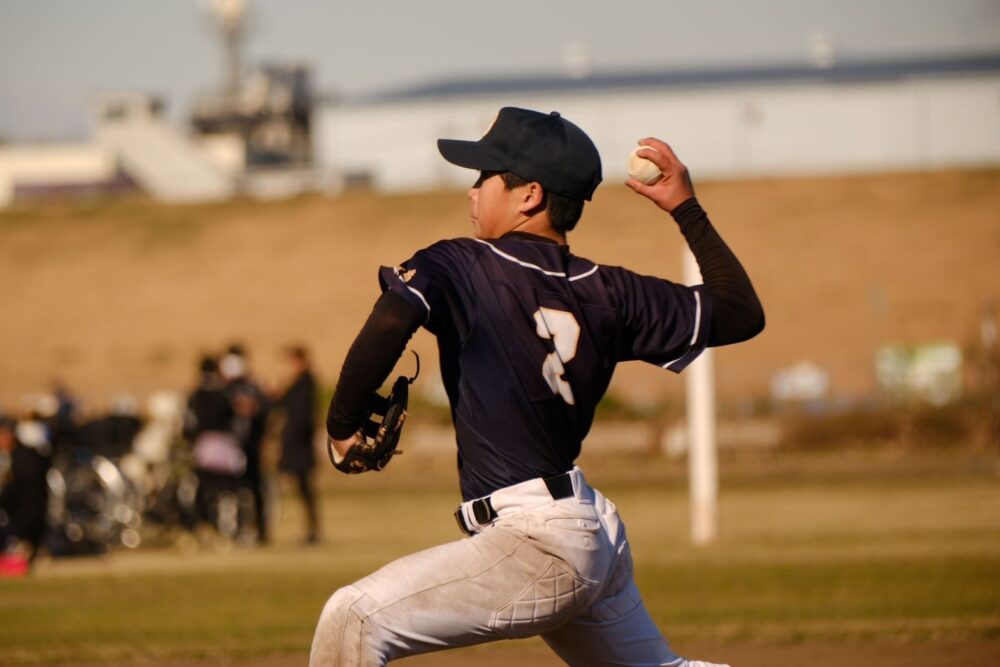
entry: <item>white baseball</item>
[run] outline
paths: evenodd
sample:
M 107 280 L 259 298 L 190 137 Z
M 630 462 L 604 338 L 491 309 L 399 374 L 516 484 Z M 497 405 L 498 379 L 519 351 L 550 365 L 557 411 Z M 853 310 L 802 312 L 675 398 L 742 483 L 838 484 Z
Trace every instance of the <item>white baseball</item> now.
M 646 146 L 641 146 L 633 151 L 629 156 L 628 165 L 628 176 L 650 186 L 662 177 L 662 173 L 658 167 L 651 161 L 639 155 L 637 151 L 644 150 L 659 152 L 654 148 Z

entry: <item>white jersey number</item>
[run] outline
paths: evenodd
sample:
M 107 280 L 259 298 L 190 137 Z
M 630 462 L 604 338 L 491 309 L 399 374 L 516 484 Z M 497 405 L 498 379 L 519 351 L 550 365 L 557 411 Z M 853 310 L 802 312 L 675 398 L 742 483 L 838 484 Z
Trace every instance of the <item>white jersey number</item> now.
M 551 339 L 554 343 L 555 351 L 547 355 L 542 366 L 542 375 L 553 392 L 560 395 L 567 404 L 574 405 L 574 398 L 571 386 L 562 376 L 565 371 L 564 364 L 575 358 L 581 328 L 572 313 L 543 307 L 534 313 L 537 335 L 544 339 Z

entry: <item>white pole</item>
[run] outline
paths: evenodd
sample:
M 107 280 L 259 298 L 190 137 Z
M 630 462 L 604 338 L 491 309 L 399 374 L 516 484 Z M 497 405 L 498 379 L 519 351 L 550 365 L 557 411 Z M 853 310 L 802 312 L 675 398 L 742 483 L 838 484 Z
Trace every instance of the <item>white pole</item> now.
M 685 370 L 687 397 L 689 481 L 691 510 L 691 540 L 696 545 L 708 544 L 715 540 L 718 530 L 718 516 L 717 507 L 718 481 L 715 426 L 716 422 L 713 359 L 711 349 L 707 349 Z M 695 258 L 689 249 L 685 247 L 683 261 L 685 282 L 689 285 L 700 284 L 702 280 Z

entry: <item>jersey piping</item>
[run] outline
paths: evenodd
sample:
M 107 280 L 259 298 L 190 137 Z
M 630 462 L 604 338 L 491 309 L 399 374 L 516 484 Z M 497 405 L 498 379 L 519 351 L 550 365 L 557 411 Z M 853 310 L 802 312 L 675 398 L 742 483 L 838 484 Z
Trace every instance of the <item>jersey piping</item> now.
M 684 358 L 695 344 L 698 339 L 701 325 L 702 313 L 701 296 L 699 292 L 695 291 L 694 294 L 696 305 L 696 309 L 694 321 L 693 334 L 688 347 L 681 356 L 663 365 L 662 368 L 669 369 L 674 364 Z
M 546 275 L 556 277 L 567 277 L 566 272 L 549 271 L 535 264 L 521 260 L 500 250 L 487 241 L 479 239 L 472 239 L 475 241 L 486 246 L 500 257 L 524 267 L 536 270 Z M 595 264 L 592 268 L 584 273 L 567 278 L 571 281 L 575 281 L 593 274 L 600 268 Z
M 576 281 L 591 275 L 598 270 L 599 266 L 595 264 L 590 270 L 584 273 L 575 276 L 569 277 L 569 281 Z
M 428 302 L 422 293 L 418 290 L 406 284 L 407 289 L 416 295 L 420 300 L 426 308 L 427 312 L 425 319 L 425 323 L 430 320 L 431 308 Z

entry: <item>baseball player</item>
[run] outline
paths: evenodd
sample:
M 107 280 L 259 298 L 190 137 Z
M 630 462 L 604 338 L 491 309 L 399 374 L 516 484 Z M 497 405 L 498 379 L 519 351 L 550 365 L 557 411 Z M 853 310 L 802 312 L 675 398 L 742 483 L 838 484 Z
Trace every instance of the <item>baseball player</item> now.
M 570 665 L 660 665 L 696 667 L 709 664 L 676 656 L 646 611 L 634 581 L 628 540 L 614 504 L 590 485 L 574 463 L 617 362 L 639 359 L 678 373 L 706 347 L 748 340 L 764 328 L 764 314 L 746 273 L 699 206 L 685 168 L 666 143 L 643 139 L 644 153 L 664 174 L 651 186 L 629 179 L 628 186 L 672 215 L 699 262 L 706 284 L 691 288 L 574 256 L 565 241 L 602 178 L 600 157 L 588 135 L 559 115 L 508 107 L 501 109 L 491 129 L 478 141 L 440 140 L 437 147 L 448 162 L 480 172 L 468 194 L 474 237 L 442 241 L 420 251 L 396 268 L 382 267 L 379 277 L 383 292 L 346 357 L 326 424 L 337 462 L 366 446 L 359 429 L 371 395 L 385 381 L 413 333 L 422 326 L 438 338 L 441 370 L 456 430 L 462 503 L 455 514 L 465 538 L 399 559 L 331 595 L 319 620 L 310 654 L 312 666 L 379 665 L 404 656 L 504 639 L 538 635 Z

